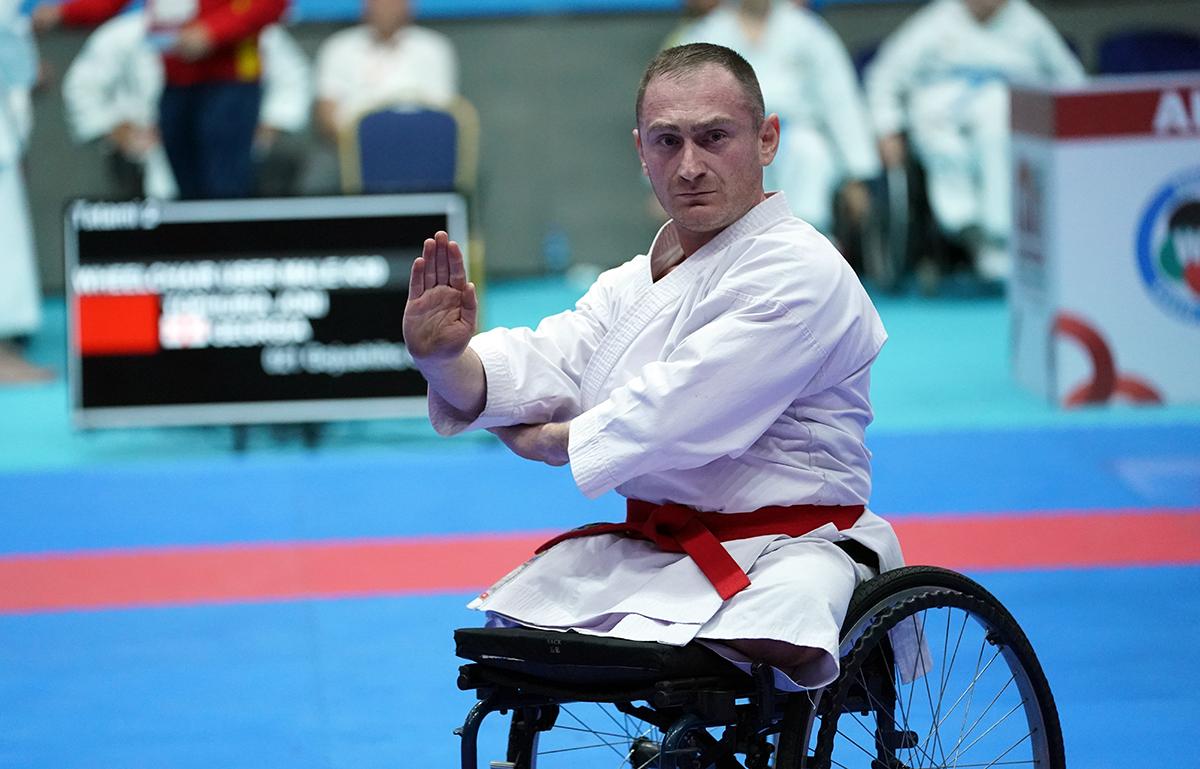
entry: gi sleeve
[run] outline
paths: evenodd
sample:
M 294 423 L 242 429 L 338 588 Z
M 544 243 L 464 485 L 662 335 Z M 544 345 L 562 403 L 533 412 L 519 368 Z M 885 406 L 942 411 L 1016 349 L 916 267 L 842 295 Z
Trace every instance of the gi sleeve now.
M 878 136 L 886 136 L 904 131 L 907 126 L 905 104 L 926 53 L 929 37 L 923 27 L 936 25 L 938 20 L 931 14 L 938 9 L 931 5 L 919 11 L 881 44 L 876 56 L 866 69 L 864 77 L 867 102 Z
M 312 97 L 311 72 L 307 58 L 293 37 L 280 25 L 270 25 L 262 31 L 260 43 L 264 66 L 263 77 L 263 99 L 260 122 L 273 128 L 289 132 L 298 132 L 307 126 L 311 109 Z
M 1085 83 L 1086 75 L 1082 65 L 1061 36 L 1048 20 L 1042 17 L 1040 21 L 1038 52 L 1041 68 L 1050 83 L 1061 86 L 1079 86 Z
M 486 377 L 486 400 L 483 412 L 473 420 L 464 419 L 461 413 L 434 392 L 429 393 L 429 416 L 434 427 L 441 435 L 452 435 L 468 430 L 492 427 L 567 421 L 580 413 L 580 385 L 584 368 L 607 329 L 611 286 L 610 273 L 602 276 L 576 305 L 575 309 L 546 318 L 535 328 L 492 329 L 477 336 L 469 344 L 482 360 Z
M 885 337 L 879 319 L 860 288 L 852 294 L 845 275 L 823 295 L 812 291 L 802 302 L 790 305 L 729 289 L 717 289 L 705 302 L 711 319 L 686 336 L 662 361 L 650 363 L 626 384 L 612 391 L 609 398 L 571 421 L 568 454 L 576 485 L 592 499 L 634 478 L 656 472 L 699 467 L 723 456 L 737 457 L 758 440 L 794 401 L 832 386 L 876 357 Z
M 817 50 L 813 60 L 820 63 L 821 69 L 816 85 L 822 115 L 834 144 L 843 162 L 848 177 L 857 180 L 873 178 L 879 174 L 881 166 L 863 97 L 852 62 L 841 41 L 823 21 L 817 20 L 818 34 L 814 36 L 814 46 Z
M 348 63 L 348 57 L 346 49 L 353 44 L 350 36 L 355 30 L 344 30 L 335 34 L 321 44 L 317 51 L 315 67 L 315 89 L 317 98 L 340 102 L 350 84 L 354 82 Z
M 128 52 L 131 47 L 144 45 L 144 26 L 132 17 L 128 20 L 123 17 L 100 27 L 89 36 L 83 47 L 69 66 L 63 79 L 62 93 L 68 126 L 75 141 L 85 143 L 104 137 L 122 122 L 129 119 L 117 97 L 118 85 L 122 78 L 123 61 L 137 56 Z
M 450 40 L 439 35 L 432 38 L 422 65 L 424 70 L 422 88 L 422 99 L 438 105 L 445 105 L 451 103 L 459 93 L 459 79 L 457 54 Z

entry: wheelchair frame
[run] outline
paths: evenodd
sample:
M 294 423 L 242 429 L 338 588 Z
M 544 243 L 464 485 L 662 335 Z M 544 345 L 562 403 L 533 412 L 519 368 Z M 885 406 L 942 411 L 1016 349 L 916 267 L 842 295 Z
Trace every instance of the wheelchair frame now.
M 539 739 L 554 728 L 566 704 L 604 703 L 661 731 L 661 738 L 635 737 L 621 743 L 622 764 L 642 769 L 803 769 L 851 766 L 855 756 L 869 769 L 908 769 L 916 763 L 922 766 L 961 766 L 960 759 L 999 726 L 1029 731 L 986 765 L 1011 762 L 1046 769 L 1063 769 L 1065 762 L 1060 723 L 1049 685 L 1028 639 L 1009 612 L 984 588 L 961 574 L 937 567 L 912 566 L 890 571 L 860 585 L 853 595 L 842 630 L 840 677 L 824 689 L 792 693 L 776 691 L 771 668 L 760 664 L 747 676 L 720 659 L 706 674 L 629 683 L 575 683 L 562 677 L 548 678 L 543 673 L 555 659 L 506 660 L 507 667 L 493 663 L 486 654 L 460 669 L 459 688 L 476 691 L 479 698 L 460 729 L 463 769 L 478 769 L 477 737 L 485 716 L 512 711 L 505 760 L 491 762 L 493 769 L 536 769 Z M 923 635 L 933 612 L 946 611 L 945 640 L 957 632 L 960 642 L 969 625 L 983 633 L 966 706 L 963 693 L 951 706 L 945 690 L 959 651 L 949 661 L 943 648 L 941 670 L 922 655 L 915 659 L 925 672 L 904 685 L 892 644 L 893 632 L 908 622 Z M 1007 669 L 1010 678 L 963 735 L 976 683 L 997 662 L 998 681 Z M 1008 713 L 964 746 L 995 704 L 1012 685 L 1008 698 L 1017 700 Z M 929 695 L 930 723 L 899 690 L 906 685 L 916 688 L 922 680 Z M 964 725 L 947 755 L 941 727 L 962 706 Z M 935 703 L 930 681 L 937 675 L 942 689 Z M 936 642 L 931 629 L 928 637 L 918 637 L 921 650 Z M 1015 762 L 1008 754 L 1015 750 L 1030 759 Z M 847 733 L 858 727 L 865 733 L 857 741 Z M 1017 712 L 1024 716 L 1024 726 L 1009 718 Z M 950 618 L 961 614 L 961 627 L 955 628 Z M 546 631 L 548 644 L 561 634 Z M 993 654 L 984 667 L 985 646 Z M 849 749 L 850 759 L 838 754 Z

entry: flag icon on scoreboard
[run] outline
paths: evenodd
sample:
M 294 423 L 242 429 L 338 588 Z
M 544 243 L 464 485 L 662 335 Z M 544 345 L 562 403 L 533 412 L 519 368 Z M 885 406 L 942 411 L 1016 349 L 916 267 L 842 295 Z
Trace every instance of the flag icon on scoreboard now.
M 159 324 L 160 300 L 157 294 L 135 294 L 131 295 L 82 295 L 78 297 L 77 312 L 77 338 L 80 353 L 85 356 L 118 355 L 151 355 L 159 352 Z

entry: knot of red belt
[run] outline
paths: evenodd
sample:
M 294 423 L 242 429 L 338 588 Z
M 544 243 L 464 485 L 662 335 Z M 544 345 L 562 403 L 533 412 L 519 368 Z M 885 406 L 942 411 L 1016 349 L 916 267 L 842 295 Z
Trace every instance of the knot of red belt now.
M 674 503 L 657 504 L 631 499 L 627 501 L 627 517 L 624 523 L 600 523 L 577 528 L 555 537 L 537 549 L 540 553 L 568 539 L 612 533 L 649 540 L 665 552 L 685 553 L 694 561 L 724 601 L 751 585 L 749 578 L 720 542 L 766 535 L 801 536 L 831 522 L 838 529 L 849 529 L 864 511 L 864 506 L 823 506 L 813 505 L 771 506 L 744 513 L 705 512 Z

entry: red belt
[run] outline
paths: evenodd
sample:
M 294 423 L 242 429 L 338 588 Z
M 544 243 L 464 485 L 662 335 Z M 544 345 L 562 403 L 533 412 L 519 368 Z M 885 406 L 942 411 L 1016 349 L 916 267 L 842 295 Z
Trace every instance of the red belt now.
M 563 533 L 537 548 L 538 554 L 565 540 L 608 533 L 621 534 L 650 541 L 666 552 L 687 553 L 725 601 L 751 584 L 749 578 L 720 543 L 765 535 L 801 536 L 830 523 L 840 529 L 850 528 L 864 511 L 864 506 L 819 506 L 815 505 L 771 506 L 744 513 L 703 512 L 673 502 L 660 505 L 633 499 L 628 499 L 626 522 L 592 524 Z

